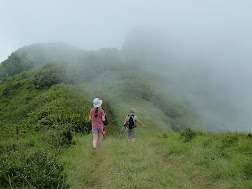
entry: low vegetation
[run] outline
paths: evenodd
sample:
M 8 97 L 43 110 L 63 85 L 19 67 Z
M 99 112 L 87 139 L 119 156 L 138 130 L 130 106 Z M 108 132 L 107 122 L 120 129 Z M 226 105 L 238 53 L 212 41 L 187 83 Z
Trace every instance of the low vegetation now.
M 188 142 L 184 142 L 184 132 L 178 133 L 164 133 L 152 137 L 148 131 L 148 136 L 140 134 L 145 130 L 141 128 L 137 128 L 138 137 L 135 144 L 128 142 L 126 136 L 112 137 L 107 137 L 103 142 L 103 146 L 96 151 L 92 151 L 92 136 L 83 136 L 75 138 L 77 145 L 73 146 L 67 150 L 66 154 L 63 155 L 63 159 L 66 164 L 66 171 L 70 188 L 112 188 L 123 188 L 218 188 L 252 188 L 251 168 L 252 156 L 251 157 L 252 147 L 252 140 L 246 133 L 222 133 L 218 134 L 193 131 L 196 136 Z M 226 147 L 225 140 L 230 137 L 239 139 L 234 143 Z
M 80 87 L 63 84 L 54 85 L 48 89 L 36 89 L 32 81 L 33 77 L 29 77 L 30 73 L 24 73 L 5 80 L 1 82 L 1 116 L 1 120 L 0 167 L 0 186 L 4 188 L 33 188 L 69 188 L 66 180 L 66 176 L 63 172 L 64 168 L 64 163 L 59 163 L 58 156 L 70 146 L 76 143 L 72 140 L 74 133 L 78 133 L 85 134 L 89 133 L 91 129 L 91 125 L 88 119 L 88 113 L 91 107 L 92 103 L 86 91 Z
M 19 49 L 0 65 L 0 130 L 0 188 L 131 188 L 252 188 L 252 139 L 250 133 L 227 132 L 223 133 L 212 133 L 195 130 L 200 126 L 197 115 L 189 105 L 181 104 L 171 97 L 164 94 L 155 84 L 155 76 L 137 72 L 141 65 L 133 65 L 133 69 L 129 69 L 129 65 L 120 53 L 114 49 L 106 49 L 88 52 L 71 48 L 63 45 L 53 53 L 50 52 L 57 46 L 52 45 L 48 47 L 41 45 L 36 45 Z M 89 112 L 92 107 L 92 100 L 95 96 L 103 99 L 109 121 L 107 128 L 107 135 L 100 149 L 93 151 L 92 146 L 91 124 L 88 118 Z M 124 119 L 133 106 L 138 117 L 148 128 L 137 127 L 137 138 L 135 144 L 129 143 L 125 134 L 120 132 Z

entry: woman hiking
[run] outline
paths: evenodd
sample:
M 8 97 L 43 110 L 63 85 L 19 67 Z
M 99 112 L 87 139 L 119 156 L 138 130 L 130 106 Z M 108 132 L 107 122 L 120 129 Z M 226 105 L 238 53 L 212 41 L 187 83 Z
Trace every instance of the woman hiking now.
M 130 141 L 135 142 L 136 132 L 136 123 L 134 122 L 137 122 L 145 128 L 145 125 L 141 123 L 141 121 L 135 116 L 135 112 L 136 112 L 134 108 L 133 107 L 130 111 L 130 114 L 126 116 L 121 132 L 123 132 L 125 128 L 127 129 L 128 139 Z
M 102 104 L 102 100 L 100 100 L 97 98 L 96 97 L 93 101 L 94 108 L 91 109 L 90 113 L 89 118 L 92 122 L 92 126 L 93 142 L 93 149 L 96 149 L 96 147 L 100 147 L 101 145 L 102 138 L 103 126 L 103 121 L 105 121 L 105 116 L 104 111 L 100 108 Z

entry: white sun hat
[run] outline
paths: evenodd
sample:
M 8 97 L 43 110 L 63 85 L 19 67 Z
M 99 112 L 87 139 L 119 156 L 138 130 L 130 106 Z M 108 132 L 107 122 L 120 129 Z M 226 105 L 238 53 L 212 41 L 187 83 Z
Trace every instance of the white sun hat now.
M 96 97 L 93 101 L 93 104 L 95 108 L 98 107 L 100 107 L 102 104 L 102 100 L 100 100 L 97 98 Z

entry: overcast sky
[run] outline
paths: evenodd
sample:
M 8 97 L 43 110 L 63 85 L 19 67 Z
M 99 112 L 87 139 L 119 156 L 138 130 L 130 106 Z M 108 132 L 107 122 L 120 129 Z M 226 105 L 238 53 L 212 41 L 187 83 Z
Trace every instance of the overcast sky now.
M 138 27 L 147 27 L 159 30 L 164 30 L 171 34 L 178 34 L 181 41 L 186 40 L 195 40 L 195 36 L 203 36 L 211 41 L 213 37 L 226 38 L 228 40 L 238 41 L 244 45 L 250 45 L 252 41 L 251 38 L 252 29 L 251 24 L 252 13 L 251 9 L 252 1 L 248 0 L 236 1 L 238 0 L 180 0 L 176 1 L 166 0 L 108 0 L 104 1 L 92 0 L 35 0 L 0 0 L 0 61 L 6 59 L 10 53 L 23 46 L 35 43 L 46 42 L 66 42 L 74 46 L 89 50 L 90 49 L 109 48 L 111 47 L 120 48 L 128 32 Z

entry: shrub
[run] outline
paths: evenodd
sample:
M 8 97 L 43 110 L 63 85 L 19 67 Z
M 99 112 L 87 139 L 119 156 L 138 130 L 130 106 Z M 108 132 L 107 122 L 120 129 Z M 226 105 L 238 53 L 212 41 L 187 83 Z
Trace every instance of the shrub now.
M 247 179 L 252 179 L 252 162 L 247 162 L 244 166 L 244 168 L 243 166 L 244 172 L 245 174 Z
M 87 134 L 91 132 L 92 128 L 92 125 L 91 121 L 87 120 L 81 120 L 81 121 L 72 125 L 72 131 L 76 132 L 77 133 Z
M 73 82 L 70 78 L 70 76 L 66 73 L 66 69 L 64 65 L 65 64 L 48 63 L 44 65 L 41 70 L 37 72 L 34 76 L 33 83 L 36 88 L 40 89 L 47 88 L 47 89 L 51 87 L 51 86 L 55 84 L 64 83 L 68 84 L 69 83 L 73 83 Z
M 41 150 L 42 151 L 35 151 L 31 153 L 25 153 L 9 157 L 2 157 L 0 160 L 0 170 L 1 168 L 0 177 L 0 185 L 2 188 L 6 188 L 10 186 L 16 188 L 27 188 L 25 187 L 32 188 L 32 187 L 39 188 L 68 188 L 68 185 L 66 183 L 66 176 L 62 173 L 63 169 L 63 165 L 57 162 L 56 158 L 45 151 Z
M 232 146 L 234 144 L 238 142 L 239 138 L 237 135 L 233 134 L 227 134 L 221 137 L 223 138 L 221 139 L 222 143 L 222 148 L 228 148 Z
M 44 130 L 49 128 L 53 128 L 58 125 L 67 125 L 65 124 L 71 125 L 72 131 L 85 134 L 91 132 L 91 123 L 88 119 L 89 112 L 92 106 L 92 103 L 87 95 L 86 91 L 79 88 L 80 87 L 75 87 L 68 85 L 62 84 L 52 86 L 49 90 L 36 97 L 31 105 L 36 108 L 28 114 L 28 118 L 21 124 L 26 125 L 32 125 L 38 129 L 36 130 Z
M 163 133 L 162 136 L 162 138 L 168 138 L 168 134 L 167 133 Z
M 71 143 L 72 145 L 72 139 L 73 137 L 71 127 L 67 126 L 63 126 L 61 125 L 59 126 L 54 126 L 57 127 L 53 129 L 49 129 L 48 131 L 44 133 L 41 139 L 47 143 L 47 144 L 51 146 L 51 148 L 55 148 L 57 149 L 62 147 L 69 146 Z
M 47 144 L 51 145 L 52 148 L 56 148 L 56 149 L 64 147 L 67 147 L 73 143 L 72 138 L 73 140 L 73 133 L 78 131 L 78 133 L 82 133 L 82 131 L 85 135 L 87 133 L 86 128 L 86 126 L 81 127 L 83 128 L 76 129 L 76 125 L 75 124 L 67 123 L 66 124 L 58 125 L 53 125 L 52 128 L 51 128 L 43 134 L 42 139 L 44 142 L 45 140 Z M 91 125 L 90 123 L 90 127 L 91 129 Z
M 196 134 L 197 133 L 189 128 L 187 128 L 183 130 L 180 132 L 180 138 L 185 142 L 190 142 L 194 137 L 195 139 Z
M 67 128 L 64 128 L 61 134 L 61 137 L 66 144 L 71 144 L 72 142 L 72 137 L 73 139 L 72 132 L 72 131 L 70 127 L 65 127 Z
M 9 154 L 14 153 L 18 150 L 19 147 L 20 149 L 20 145 L 16 140 L 12 139 L 8 139 L 10 140 L 2 141 L 1 140 L 0 147 L 0 156 L 5 154 Z

